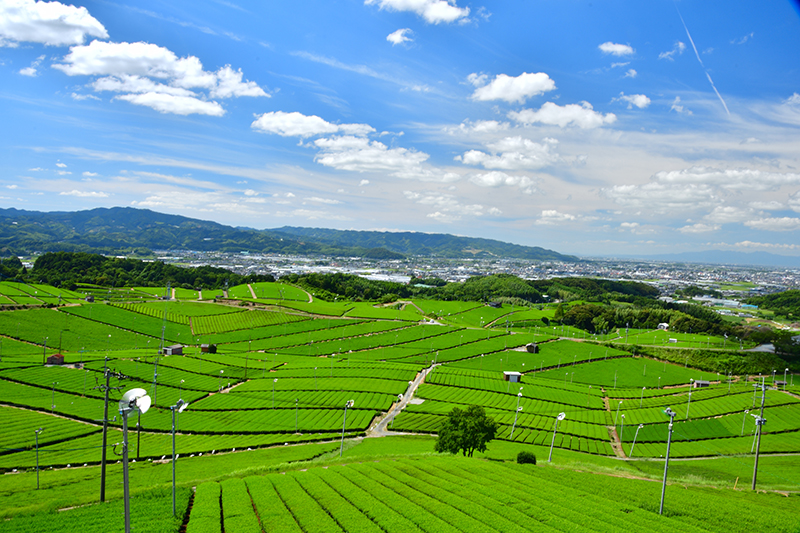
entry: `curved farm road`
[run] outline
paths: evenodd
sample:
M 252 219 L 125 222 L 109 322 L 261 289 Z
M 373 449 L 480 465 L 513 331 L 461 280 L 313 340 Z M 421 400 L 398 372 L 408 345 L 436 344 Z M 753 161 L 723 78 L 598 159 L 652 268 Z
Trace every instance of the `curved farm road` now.
M 367 432 L 367 437 L 381 437 L 399 434 L 398 432 L 394 432 L 387 429 L 387 425 L 393 421 L 394 417 L 402 411 L 413 397 L 419 385 L 424 382 L 427 373 L 437 365 L 434 365 L 421 371 L 410 384 L 401 401 L 395 403 L 386 415 L 382 418 L 372 427 Z

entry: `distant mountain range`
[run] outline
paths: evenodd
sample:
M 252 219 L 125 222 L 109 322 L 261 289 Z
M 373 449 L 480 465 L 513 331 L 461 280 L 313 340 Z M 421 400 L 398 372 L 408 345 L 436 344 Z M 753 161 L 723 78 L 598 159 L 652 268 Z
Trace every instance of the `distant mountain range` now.
M 227 226 L 213 222 L 128 207 L 115 207 L 73 212 L 39 212 L 14 209 L 0 209 L 0 255 L 25 255 L 33 252 L 68 251 L 94 252 L 108 254 L 147 254 L 152 250 L 183 250 L 291 254 L 357 256 L 381 259 L 397 259 L 414 255 L 447 258 L 510 258 L 577 262 L 578 258 L 538 247 L 527 247 L 494 240 L 411 232 L 398 233 L 366 231 L 346 231 L 312 228 L 286 227 L 270 230 L 259 230 Z
M 800 257 L 785 256 L 763 252 L 742 252 L 711 250 L 703 251 L 641 256 L 614 256 L 618 259 L 629 261 L 635 260 L 654 261 L 662 261 L 674 263 L 685 263 L 719 265 L 753 266 L 772 267 L 782 267 L 792 269 L 800 268 Z

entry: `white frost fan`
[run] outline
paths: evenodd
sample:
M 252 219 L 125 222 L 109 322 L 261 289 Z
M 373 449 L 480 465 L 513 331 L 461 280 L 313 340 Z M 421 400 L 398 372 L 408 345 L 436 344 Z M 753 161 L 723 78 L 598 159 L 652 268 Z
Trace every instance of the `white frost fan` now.
M 146 413 L 151 405 L 151 399 L 147 394 L 146 389 L 136 388 L 128 391 L 123 395 L 119 402 L 119 408 L 120 412 L 128 412 L 129 414 Z

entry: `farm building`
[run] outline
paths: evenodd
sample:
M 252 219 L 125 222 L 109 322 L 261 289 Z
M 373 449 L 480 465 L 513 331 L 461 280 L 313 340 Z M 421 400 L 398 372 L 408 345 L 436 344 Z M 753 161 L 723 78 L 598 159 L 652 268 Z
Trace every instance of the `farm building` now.
M 539 349 L 537 344 L 535 343 L 527 343 L 526 348 L 527 352 L 530 353 L 534 354 L 539 353 Z
M 182 350 L 183 346 L 179 344 L 174 345 L 168 346 L 163 349 L 163 354 L 166 355 L 183 355 L 183 354 Z
M 710 381 L 702 380 L 695 380 L 693 383 L 693 387 L 696 388 L 702 388 L 707 387 L 710 385 Z
M 522 375 L 520 372 L 510 371 L 505 371 L 503 372 L 505 381 L 516 382 L 520 382 L 521 380 Z
M 63 365 L 64 363 L 64 356 L 61 354 L 56 354 L 49 356 L 46 360 L 46 364 L 51 365 Z
M 216 354 L 217 350 L 217 345 L 215 344 L 202 344 L 201 347 L 201 353 L 205 353 Z

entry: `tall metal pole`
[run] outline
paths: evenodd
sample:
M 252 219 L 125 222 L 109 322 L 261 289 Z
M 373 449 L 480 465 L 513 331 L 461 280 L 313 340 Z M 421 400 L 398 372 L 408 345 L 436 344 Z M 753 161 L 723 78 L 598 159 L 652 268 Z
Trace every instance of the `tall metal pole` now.
M 659 510 L 659 514 L 663 515 L 663 509 L 665 492 L 668 469 L 671 441 L 671 437 L 673 430 L 673 421 L 676 414 L 668 407 L 665 412 L 670 418 L 668 429 L 668 438 L 664 472 L 663 477 L 661 498 Z
M 176 410 L 173 406 L 171 409 L 172 413 L 172 479 L 172 503 L 173 517 L 177 516 L 176 515 L 176 459 L 175 422 L 176 414 Z
M 346 421 L 347 409 L 354 404 L 354 400 L 349 400 L 345 405 L 344 416 L 343 427 L 340 448 L 340 457 L 342 456 L 343 448 L 343 442 L 345 431 L 346 425 Z
M 517 421 L 518 413 L 520 412 L 520 408 L 519 403 L 522 396 L 522 392 L 519 392 L 517 396 L 518 396 L 517 404 L 515 412 L 515 417 L 510 437 L 513 441 L 513 435 L 515 430 L 515 426 Z
M 766 422 L 763 416 L 765 401 L 765 396 L 766 386 L 762 383 L 761 387 L 762 389 L 762 398 L 760 412 L 760 416 L 756 418 L 757 432 L 757 443 L 756 447 L 754 469 L 752 483 L 752 490 L 756 490 L 756 486 L 758 466 L 760 446 L 762 431 L 762 427 Z
M 106 358 L 106 366 L 104 370 L 105 381 L 104 392 L 104 406 L 103 425 L 102 438 L 101 461 L 101 476 L 100 499 L 101 503 L 105 501 L 106 459 L 107 461 L 107 443 L 108 421 L 108 410 L 110 383 L 110 378 L 111 374 L 107 367 L 108 358 Z
M 123 463 L 123 478 L 124 500 L 125 528 L 125 533 L 130 533 L 130 500 L 129 487 L 128 464 L 128 455 L 127 410 L 121 410 L 120 413 L 123 419 L 123 443 L 122 447 Z
M 552 438 L 550 451 L 549 453 L 548 462 L 551 462 L 554 443 L 555 438 L 557 431 L 559 421 L 564 419 L 565 417 L 565 413 L 560 413 L 557 417 L 554 428 L 553 438 Z
M 36 454 L 36 461 L 37 483 L 37 489 L 38 491 L 40 487 L 39 482 L 39 472 L 38 439 L 38 434 L 44 430 L 44 428 L 38 428 L 35 432 Z

